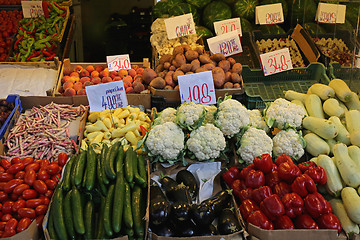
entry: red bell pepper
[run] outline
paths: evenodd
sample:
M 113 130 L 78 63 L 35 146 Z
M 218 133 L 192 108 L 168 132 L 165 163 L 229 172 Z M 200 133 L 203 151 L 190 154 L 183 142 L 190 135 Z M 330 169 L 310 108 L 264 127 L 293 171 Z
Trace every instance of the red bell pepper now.
M 338 230 L 338 232 L 339 234 L 342 230 L 341 224 L 338 218 L 334 214 L 330 213 L 320 216 L 317 220 L 317 223 L 320 229 L 333 229 Z
M 242 190 L 246 189 L 245 182 L 243 180 L 237 179 L 231 184 L 231 189 L 233 189 L 233 193 L 235 196 L 239 196 L 241 191 Z
M 279 178 L 289 183 L 292 183 L 295 179 L 297 177 L 301 175 L 301 171 L 300 170 L 295 164 L 288 162 L 283 162 L 278 166 Z
M 319 228 L 315 221 L 311 218 L 312 217 L 306 214 L 302 214 L 304 215 L 301 215 L 296 218 L 295 225 L 296 229 L 319 229 Z
M 260 156 L 256 157 L 253 161 L 255 168 L 256 169 L 261 171 L 265 174 L 270 172 L 271 171 L 273 167 L 273 163 L 272 158 L 269 153 L 265 153 Z
M 252 224 L 263 229 L 269 230 L 273 230 L 274 228 L 272 223 L 266 216 L 266 215 L 259 210 L 256 210 L 248 217 L 247 222 L 249 225 L 250 223 Z
M 240 179 L 246 180 L 245 179 L 250 170 L 256 169 L 255 168 L 255 167 L 253 163 L 249 165 L 245 168 L 241 170 L 243 171 L 240 172 Z
M 232 186 L 231 185 L 235 180 L 240 178 L 240 173 L 239 169 L 235 166 L 233 166 L 224 173 L 223 172 L 222 177 L 224 180 L 228 185 L 228 186 Z
M 278 165 L 277 167 L 277 165 L 273 163 L 272 170 L 271 171 L 277 170 Z
M 290 159 L 292 158 L 286 155 L 287 154 L 283 154 L 279 156 L 278 156 L 276 160 L 275 159 L 275 164 L 278 166 L 282 163 L 286 162 L 293 163 L 292 159 Z
M 261 211 L 272 221 L 276 219 L 276 218 L 285 214 L 285 209 L 283 204 L 281 201 L 281 200 L 278 195 L 274 194 L 266 198 L 261 202 L 260 207 Z
M 295 218 L 297 216 L 302 214 L 304 207 L 304 202 L 302 198 L 296 193 L 287 193 L 282 199 L 285 209 L 285 214 L 291 218 Z
M 252 188 L 249 188 L 241 190 L 238 196 L 237 196 L 240 200 L 241 202 L 247 199 L 252 199 L 252 193 L 253 189 Z
M 301 196 L 302 197 L 304 197 L 310 193 L 314 193 L 318 191 L 317 190 L 315 182 L 306 174 L 302 174 L 295 179 L 291 186 L 293 192 L 295 192 Z
M 255 211 L 260 209 L 259 208 L 255 201 L 254 201 L 250 199 L 246 199 L 246 200 L 242 202 L 242 203 L 239 207 L 240 212 L 243 218 L 247 221 L 248 217 Z
M 245 185 L 250 188 L 254 188 L 252 189 L 258 188 L 264 185 L 265 183 L 265 177 L 263 172 L 256 170 L 250 170 L 245 179 Z
M 291 219 L 286 215 L 285 215 L 278 217 L 274 222 L 274 228 L 277 229 L 293 229 L 295 228 L 293 223 Z
M 252 195 L 252 199 L 258 204 L 259 204 L 266 198 L 272 195 L 272 192 L 270 187 L 268 186 L 263 186 L 259 188 L 253 190 Z
M 278 174 L 278 170 L 273 170 L 273 171 L 265 175 L 265 184 L 271 188 L 277 184 L 281 181 Z
M 313 180 L 314 182 L 319 184 L 322 185 L 326 184 L 327 180 L 327 177 L 325 171 L 321 166 L 317 166 L 309 169 L 305 171 L 305 174 L 309 175 Z
M 298 164 L 298 166 L 302 173 L 305 173 L 306 170 L 313 168 L 317 166 L 314 162 L 310 161 L 306 161 L 308 162 L 305 162 Z
M 320 193 L 316 192 L 306 196 L 306 198 L 304 200 L 304 205 L 307 212 L 312 218 L 316 219 L 320 217 L 321 215 L 331 213 L 332 211 L 332 209 L 330 203 L 324 199 L 324 198 Z
M 277 184 L 271 189 L 273 189 L 273 193 L 278 195 L 280 198 L 281 199 L 284 195 L 292 192 L 291 187 L 290 185 L 284 182 L 281 182 Z

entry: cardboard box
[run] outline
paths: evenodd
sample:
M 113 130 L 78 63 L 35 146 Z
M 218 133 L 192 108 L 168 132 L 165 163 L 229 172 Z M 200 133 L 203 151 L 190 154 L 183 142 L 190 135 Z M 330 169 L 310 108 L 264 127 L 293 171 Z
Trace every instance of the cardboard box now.
M 320 52 L 309 33 L 304 29 L 303 29 L 301 25 L 297 24 L 291 36 L 296 42 L 299 47 L 309 62 L 309 63 L 316 62 L 317 62 L 320 56 Z

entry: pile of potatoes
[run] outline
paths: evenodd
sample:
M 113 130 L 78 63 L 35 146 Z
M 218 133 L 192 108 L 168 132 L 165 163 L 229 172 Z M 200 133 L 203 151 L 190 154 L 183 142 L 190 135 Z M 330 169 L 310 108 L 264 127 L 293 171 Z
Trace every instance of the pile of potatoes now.
M 242 69 L 242 65 L 230 57 L 226 59 L 224 55 L 219 53 L 210 56 L 204 52 L 202 48 L 191 49 L 191 47 L 187 45 L 181 45 L 174 48 L 173 53 L 164 55 L 160 58 L 159 63 L 155 70 L 148 68 L 144 69 L 142 77 L 143 81 L 150 86 L 157 89 L 176 90 L 179 88 L 178 83 L 178 76 L 183 75 L 208 71 L 212 71 L 213 79 L 215 88 L 221 89 L 222 88 L 242 88 L 243 84 L 243 80 L 241 75 Z

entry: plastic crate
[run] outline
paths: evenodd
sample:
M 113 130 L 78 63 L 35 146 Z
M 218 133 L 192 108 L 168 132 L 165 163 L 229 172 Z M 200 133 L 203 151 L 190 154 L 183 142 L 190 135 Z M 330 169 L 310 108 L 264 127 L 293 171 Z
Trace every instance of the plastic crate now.
M 330 79 L 338 78 L 344 80 L 347 84 L 351 90 L 357 93 L 360 93 L 360 68 L 352 67 L 342 67 L 339 63 L 335 62 L 331 63 L 330 64 L 328 70 L 328 75 Z
M 22 110 L 21 102 L 20 100 L 20 96 L 18 95 L 8 95 L 6 99 L 9 103 L 14 103 L 14 108 L 8 117 L 5 122 L 0 129 L 0 139 L 2 139 L 6 131 L 9 126 L 10 122 L 16 111 L 19 111 L 19 114 Z
M 308 67 L 302 68 L 298 68 L 264 77 L 262 69 L 251 69 L 246 66 L 243 67 L 242 75 L 244 83 L 244 88 L 247 96 L 245 102 L 248 109 L 258 109 L 265 108 L 265 103 L 273 101 L 277 98 L 284 97 L 284 91 L 289 90 L 293 90 L 305 94 L 310 86 L 315 83 L 320 83 L 329 84 L 329 79 L 326 74 L 326 70 L 323 64 L 319 63 L 311 63 Z

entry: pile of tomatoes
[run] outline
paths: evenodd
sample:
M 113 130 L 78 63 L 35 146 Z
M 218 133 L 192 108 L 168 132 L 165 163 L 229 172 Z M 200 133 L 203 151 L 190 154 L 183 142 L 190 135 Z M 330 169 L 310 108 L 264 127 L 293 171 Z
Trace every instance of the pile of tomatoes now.
M 22 11 L 15 10 L 7 11 L 4 10 L 0 11 L 0 62 L 6 61 L 7 58 L 10 51 L 12 42 L 12 37 L 17 33 L 18 25 L 19 27 L 19 22 L 23 17 Z
M 0 164 L 0 237 L 9 237 L 25 230 L 31 224 L 32 220 L 36 219 L 36 224 L 40 227 L 45 214 L 46 214 L 50 200 L 57 185 L 61 177 L 61 171 L 67 160 L 67 155 L 64 153 L 60 153 L 57 160 L 51 163 L 46 159 L 35 160 L 31 157 L 27 157 L 22 159 L 18 158 L 13 158 L 10 162 L 5 159 L 1 159 Z
M 0 0 L 0 5 L 21 5 L 21 0 Z

